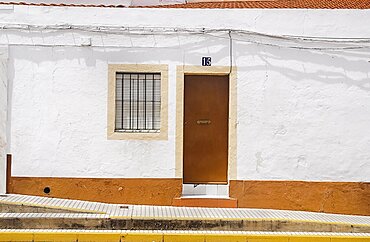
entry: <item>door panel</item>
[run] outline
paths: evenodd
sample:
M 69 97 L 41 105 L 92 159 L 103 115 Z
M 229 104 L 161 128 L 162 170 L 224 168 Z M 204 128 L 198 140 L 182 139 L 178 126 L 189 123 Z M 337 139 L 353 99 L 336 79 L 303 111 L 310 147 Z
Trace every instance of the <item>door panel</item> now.
M 184 183 L 207 184 L 207 183 L 222 184 L 227 184 L 228 154 L 228 117 L 229 83 L 228 76 L 214 76 L 186 75 L 184 79 L 184 122 L 183 173 L 183 177 Z

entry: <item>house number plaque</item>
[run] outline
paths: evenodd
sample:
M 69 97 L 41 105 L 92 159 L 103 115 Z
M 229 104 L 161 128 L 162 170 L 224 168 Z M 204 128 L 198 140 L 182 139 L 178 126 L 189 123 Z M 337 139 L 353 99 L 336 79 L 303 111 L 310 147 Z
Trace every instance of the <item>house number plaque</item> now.
M 202 66 L 211 66 L 211 57 L 202 57 Z

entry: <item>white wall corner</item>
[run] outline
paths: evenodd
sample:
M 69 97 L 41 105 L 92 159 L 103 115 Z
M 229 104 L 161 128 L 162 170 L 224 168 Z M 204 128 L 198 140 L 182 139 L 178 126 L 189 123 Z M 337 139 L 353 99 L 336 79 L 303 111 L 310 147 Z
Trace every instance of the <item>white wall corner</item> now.
M 10 5 L 0 5 L 0 10 L 1 12 L 8 11 L 13 11 L 14 9 L 14 5 L 8 4 Z
M 0 47 L 0 194 L 6 192 L 6 160 L 7 138 L 7 127 L 6 129 L 7 121 L 7 88 L 8 84 L 7 77 L 7 67 L 8 53 L 8 49 L 4 47 Z
M 131 0 L 131 6 L 148 6 L 163 5 L 180 4 L 182 4 L 186 2 L 185 0 Z

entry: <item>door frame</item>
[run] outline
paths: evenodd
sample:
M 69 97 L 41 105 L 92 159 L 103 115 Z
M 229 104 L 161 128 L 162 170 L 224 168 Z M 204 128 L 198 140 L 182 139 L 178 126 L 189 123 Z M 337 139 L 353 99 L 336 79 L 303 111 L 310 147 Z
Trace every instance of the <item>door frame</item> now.
M 175 174 L 176 178 L 183 178 L 183 130 L 184 108 L 184 75 L 229 75 L 229 111 L 228 118 L 229 116 L 228 133 L 228 184 L 230 180 L 236 180 L 237 176 L 237 166 L 236 162 L 237 146 L 237 84 L 236 86 L 237 78 L 237 70 L 236 66 L 218 66 L 206 66 L 208 67 L 198 66 L 183 65 L 177 66 L 176 85 L 176 148 L 175 157 L 176 155 Z

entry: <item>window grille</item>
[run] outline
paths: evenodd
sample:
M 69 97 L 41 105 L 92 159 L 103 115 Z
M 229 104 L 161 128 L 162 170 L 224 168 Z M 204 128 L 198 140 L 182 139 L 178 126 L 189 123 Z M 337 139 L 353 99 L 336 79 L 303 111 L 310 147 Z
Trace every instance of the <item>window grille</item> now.
M 118 72 L 116 75 L 116 101 L 115 109 L 116 113 L 115 122 L 115 130 L 119 132 L 159 132 L 160 128 L 161 96 L 161 73 L 128 73 Z

